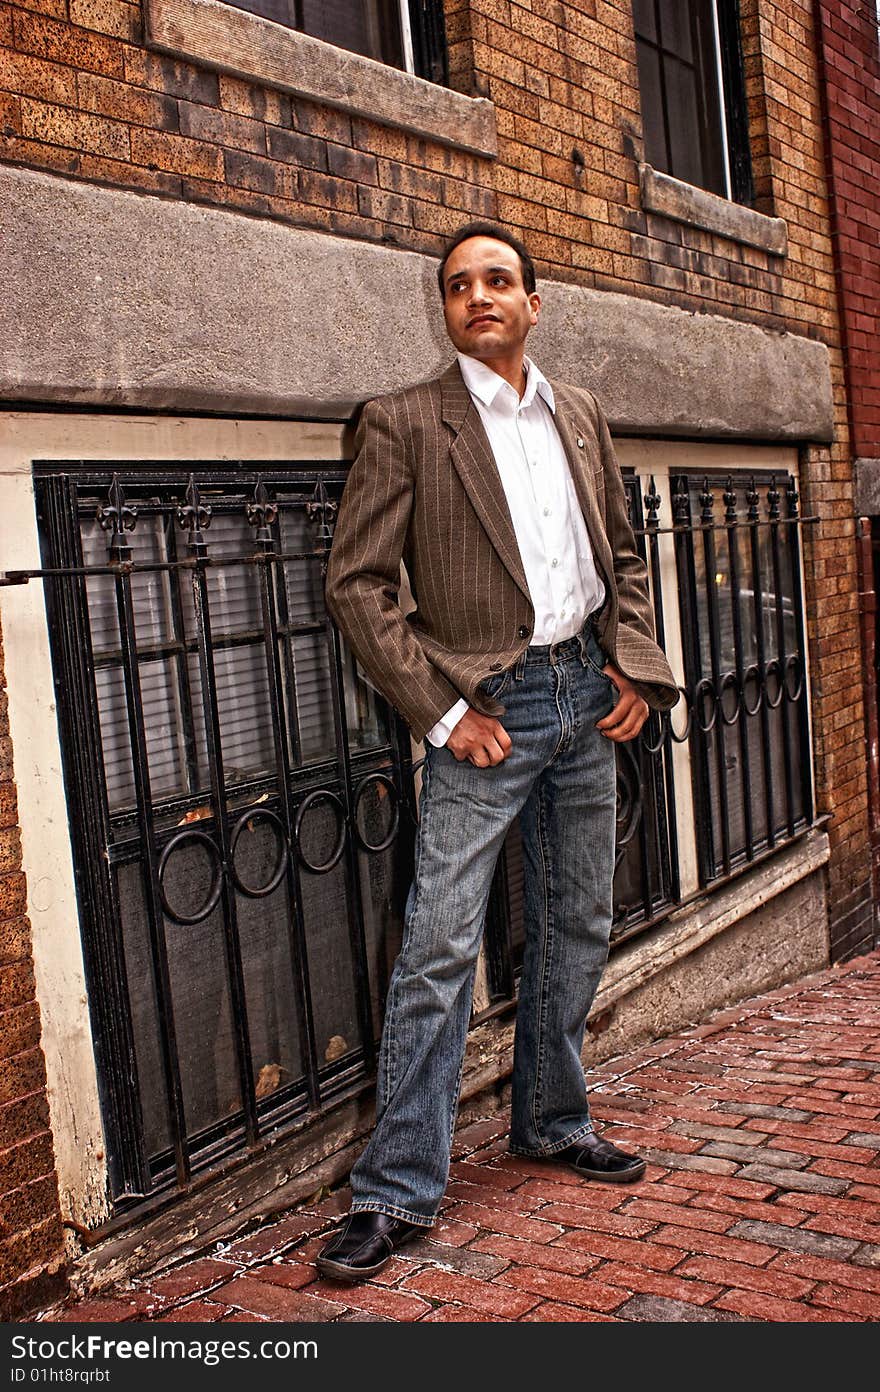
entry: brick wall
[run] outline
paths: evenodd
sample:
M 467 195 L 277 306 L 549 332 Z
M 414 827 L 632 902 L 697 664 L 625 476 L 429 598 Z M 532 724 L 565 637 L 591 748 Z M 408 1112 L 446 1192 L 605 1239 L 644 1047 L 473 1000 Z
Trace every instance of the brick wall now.
M 848 395 L 854 454 L 868 458 L 880 458 L 880 204 L 878 200 L 878 175 L 880 171 L 880 44 L 874 0 L 819 0 L 820 49 L 825 86 L 825 109 L 829 179 L 834 195 L 834 227 L 848 371 Z
M 17 825 L 17 806 L 6 705 L 6 688 L 0 639 L 0 1177 L 0 1319 L 11 1319 L 28 1307 L 57 1295 L 63 1285 L 62 1234 L 49 1119 L 44 1059 L 40 1046 L 40 1021 L 31 956 L 30 926 L 26 916 L 26 888 L 21 866 L 20 834 Z
M 0 0 L 0 159 L 171 198 L 201 201 L 335 233 L 436 253 L 443 237 L 470 216 L 496 216 L 528 238 L 542 274 L 822 338 L 831 355 L 837 429 L 831 448 L 806 450 L 802 463 L 803 510 L 821 519 L 808 533 L 806 560 L 818 810 L 831 816 L 830 898 L 836 954 L 844 956 L 869 942 L 871 914 L 866 782 L 849 421 L 823 141 L 820 76 L 812 0 L 740 0 L 757 207 L 787 220 L 789 251 L 784 259 L 641 210 L 638 185 L 641 121 L 630 0 L 446 0 L 452 82 L 461 91 L 492 97 L 496 110 L 500 152 L 494 161 L 468 155 L 399 130 L 151 52 L 144 45 L 141 9 L 123 0 Z M 837 106 L 852 113 L 851 92 Z

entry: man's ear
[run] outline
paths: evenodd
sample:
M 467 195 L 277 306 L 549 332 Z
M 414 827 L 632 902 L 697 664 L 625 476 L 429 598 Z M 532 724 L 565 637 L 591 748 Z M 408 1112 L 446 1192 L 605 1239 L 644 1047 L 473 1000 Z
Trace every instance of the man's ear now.
M 533 292 L 528 296 L 531 309 L 531 321 L 532 325 L 537 324 L 541 306 L 541 300 L 540 296 L 537 292 Z

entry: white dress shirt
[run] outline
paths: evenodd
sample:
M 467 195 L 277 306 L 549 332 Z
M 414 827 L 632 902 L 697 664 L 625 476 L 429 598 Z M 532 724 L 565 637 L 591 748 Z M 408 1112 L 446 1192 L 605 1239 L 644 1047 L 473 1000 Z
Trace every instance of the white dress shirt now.
M 551 645 L 579 633 L 588 615 L 602 605 L 605 594 L 561 439 L 554 423 L 555 405 L 552 387 L 534 363 L 525 357 L 526 387 L 522 398 L 500 375 L 475 358 L 457 354 L 462 375 L 486 431 L 506 497 L 535 615 L 532 645 Z M 434 745 L 441 748 L 469 706 L 462 698 L 428 732 L 426 738 Z

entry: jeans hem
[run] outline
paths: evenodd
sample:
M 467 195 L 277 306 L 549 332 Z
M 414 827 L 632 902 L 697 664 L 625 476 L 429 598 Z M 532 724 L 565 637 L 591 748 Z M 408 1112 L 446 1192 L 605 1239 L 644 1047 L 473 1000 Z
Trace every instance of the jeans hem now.
M 546 1146 L 540 1150 L 531 1150 L 508 1143 L 508 1149 L 509 1153 L 530 1158 L 543 1159 L 564 1149 L 574 1144 L 588 1134 L 592 1133 L 594 1129 L 593 1122 L 588 1122 L 561 1141 Z
M 417 1214 L 405 1209 L 381 1202 L 372 1202 L 368 1200 L 358 1200 L 351 1203 L 349 1214 L 360 1212 L 376 1212 L 428 1229 L 434 1226 L 437 1217 L 427 1217 Z

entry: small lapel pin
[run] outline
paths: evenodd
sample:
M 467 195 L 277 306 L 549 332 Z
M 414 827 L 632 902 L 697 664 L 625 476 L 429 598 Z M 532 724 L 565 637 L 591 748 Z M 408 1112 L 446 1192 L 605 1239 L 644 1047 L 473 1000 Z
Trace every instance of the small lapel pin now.
M 576 443 L 578 448 L 583 449 L 584 447 L 584 440 L 581 436 L 577 436 Z

